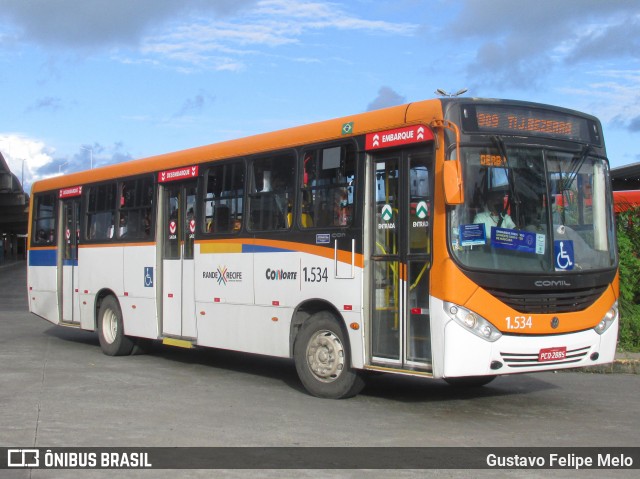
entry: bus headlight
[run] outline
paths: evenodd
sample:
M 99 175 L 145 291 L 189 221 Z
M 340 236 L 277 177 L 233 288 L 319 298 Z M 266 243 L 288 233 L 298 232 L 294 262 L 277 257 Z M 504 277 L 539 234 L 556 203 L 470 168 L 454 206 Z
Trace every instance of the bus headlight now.
M 598 334 L 602 335 L 613 323 L 618 317 L 618 305 L 617 300 L 611 308 L 605 315 L 602 319 L 594 329 Z
M 444 302 L 444 308 L 447 315 L 452 319 L 469 331 L 478 336 L 488 341 L 493 342 L 499 339 L 503 335 L 500 331 L 488 321 L 476 313 L 453 303 Z

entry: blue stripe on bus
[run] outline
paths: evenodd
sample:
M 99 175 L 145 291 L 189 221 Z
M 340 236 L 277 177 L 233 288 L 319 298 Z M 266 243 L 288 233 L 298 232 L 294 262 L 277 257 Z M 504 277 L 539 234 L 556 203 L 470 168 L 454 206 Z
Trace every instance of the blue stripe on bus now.
M 287 252 L 291 252 L 291 250 L 289 249 L 280 248 L 260 245 L 242 244 L 242 253 L 266 253 Z
M 44 250 L 29 250 L 29 266 L 56 266 L 57 262 L 57 250 L 53 249 L 48 249 Z
M 72 259 L 67 259 L 69 260 L 63 260 L 63 265 L 66 266 L 78 266 L 78 260 L 76 259 L 70 260 Z

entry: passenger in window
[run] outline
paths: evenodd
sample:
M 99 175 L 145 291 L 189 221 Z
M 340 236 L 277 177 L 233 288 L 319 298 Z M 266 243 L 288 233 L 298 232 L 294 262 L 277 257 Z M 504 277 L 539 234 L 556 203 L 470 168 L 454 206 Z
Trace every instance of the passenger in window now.
M 144 234 L 146 237 L 150 237 L 151 233 L 151 224 L 150 215 L 148 211 L 146 211 L 144 215 L 143 222 L 143 226 Z
M 348 208 L 348 199 L 347 194 L 345 190 L 340 191 L 338 190 L 335 195 L 334 208 L 334 225 L 345 226 L 348 224 L 349 215 Z
M 281 177 L 277 177 L 272 180 L 273 187 L 273 191 L 275 194 L 275 200 L 279 210 L 279 213 L 282 217 L 286 217 L 290 209 L 287 192 L 287 184 L 285 179 Z
M 115 223 L 114 219 L 114 215 L 112 212 L 111 216 L 111 220 L 110 225 L 108 229 L 108 238 L 110 239 L 114 237 L 115 227 L 114 223 Z M 98 231 L 96 228 L 96 237 L 98 237 Z
M 123 237 L 126 235 L 127 231 L 127 214 L 125 213 L 121 213 L 120 216 L 120 222 L 118 231 L 118 235 L 119 237 Z

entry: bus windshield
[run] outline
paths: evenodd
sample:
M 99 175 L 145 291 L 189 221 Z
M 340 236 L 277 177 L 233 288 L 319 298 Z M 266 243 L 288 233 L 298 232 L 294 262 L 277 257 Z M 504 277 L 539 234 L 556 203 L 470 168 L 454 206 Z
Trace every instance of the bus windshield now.
M 449 239 L 453 255 L 464 267 L 481 270 L 496 270 L 520 273 L 547 273 L 607 269 L 615 266 L 615 255 L 612 214 L 607 201 L 610 196 L 607 164 L 606 159 L 591 157 L 589 147 L 577 152 L 565 152 L 538 147 L 505 145 L 500 137 L 493 137 L 491 143 L 484 146 L 471 146 L 461 148 L 464 175 L 465 203 L 449 210 Z

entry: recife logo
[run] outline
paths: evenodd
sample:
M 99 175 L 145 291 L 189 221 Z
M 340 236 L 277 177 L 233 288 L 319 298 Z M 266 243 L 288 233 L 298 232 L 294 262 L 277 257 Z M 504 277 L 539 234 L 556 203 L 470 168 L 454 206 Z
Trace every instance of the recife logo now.
M 220 265 L 218 268 L 218 276 L 217 280 L 219 285 L 223 284 L 225 285 L 227 284 L 227 280 L 226 275 L 228 271 L 226 266 L 221 267 Z

